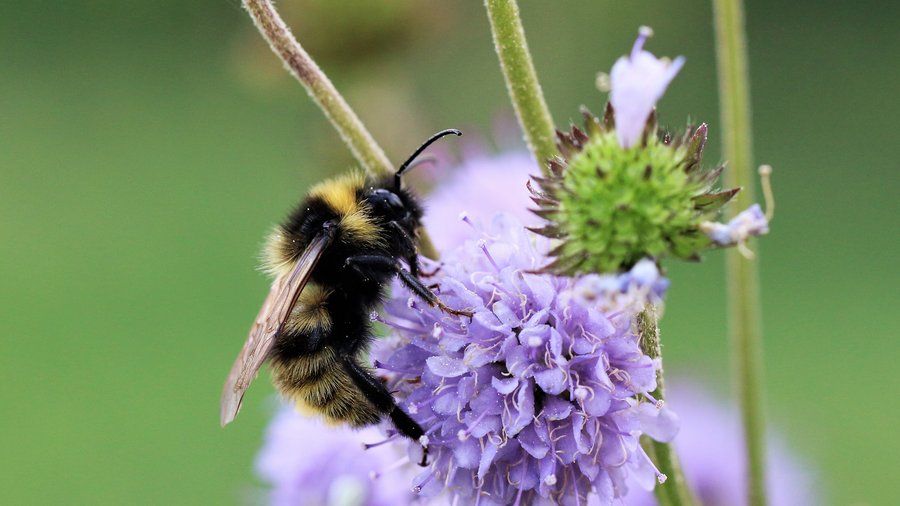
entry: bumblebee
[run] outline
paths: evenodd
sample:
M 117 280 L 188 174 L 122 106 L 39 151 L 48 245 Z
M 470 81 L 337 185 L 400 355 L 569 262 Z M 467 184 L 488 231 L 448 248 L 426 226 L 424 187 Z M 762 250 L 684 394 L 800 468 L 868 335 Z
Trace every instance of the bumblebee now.
M 321 414 L 328 422 L 360 427 L 377 423 L 388 416 L 399 433 L 421 443 L 424 430 L 400 408 L 386 388 L 361 362 L 373 337 L 368 316 L 384 298 L 386 284 L 396 275 L 412 292 L 432 306 L 451 314 L 472 317 L 471 311 L 450 309 L 419 279 L 416 240 L 424 211 L 414 194 L 401 187 L 401 178 L 421 152 L 438 139 L 449 134 L 462 135 L 458 130 L 448 129 L 431 136 L 393 175 L 379 181 L 354 173 L 323 182 L 311 188 L 306 198 L 271 235 L 265 249 L 266 267 L 275 275 L 274 283 L 226 380 L 220 407 L 220 419 L 223 426 L 232 421 L 240 408 L 243 396 L 262 364 L 268 359 L 277 390 L 301 409 Z

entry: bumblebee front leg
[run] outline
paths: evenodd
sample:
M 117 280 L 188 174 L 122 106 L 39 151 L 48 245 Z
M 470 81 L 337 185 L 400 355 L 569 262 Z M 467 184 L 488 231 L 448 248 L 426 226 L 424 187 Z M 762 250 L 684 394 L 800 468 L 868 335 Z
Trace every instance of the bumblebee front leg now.
M 446 313 L 471 318 L 474 316 L 474 312 L 467 310 L 458 310 L 449 307 L 416 277 L 407 271 L 400 268 L 396 271 L 402 282 L 412 291 L 424 299 L 429 304 L 440 309 Z
M 404 228 L 395 221 L 392 221 L 388 224 L 397 231 L 400 236 L 404 238 L 408 246 L 409 253 L 405 258 L 409 266 L 410 273 L 416 277 L 430 277 L 434 275 L 440 270 L 441 266 L 439 265 L 433 270 L 429 272 L 421 272 L 418 260 L 418 253 L 416 247 L 416 242 L 412 235 Z
M 405 242 L 407 252 L 404 258 L 408 263 L 410 272 L 415 276 L 418 277 L 419 273 L 418 256 L 415 239 L 413 237 L 405 228 L 395 221 L 390 221 L 389 224 Z
M 397 430 L 405 436 L 421 444 L 423 448 L 422 460 L 419 465 L 425 467 L 427 463 L 428 450 L 421 438 L 426 434 L 421 426 L 400 408 L 382 383 L 375 378 L 364 368 L 349 356 L 343 356 L 342 360 L 344 368 L 355 385 L 372 404 L 382 413 L 388 416 Z
M 359 256 L 348 257 L 345 264 L 349 266 L 365 266 L 381 268 L 394 272 L 407 287 L 433 307 L 436 307 L 449 314 L 472 318 L 474 314 L 472 311 L 464 310 L 459 310 L 451 308 L 442 301 L 430 290 L 416 276 L 402 268 L 398 262 L 393 258 L 385 256 L 375 255 L 357 255 Z

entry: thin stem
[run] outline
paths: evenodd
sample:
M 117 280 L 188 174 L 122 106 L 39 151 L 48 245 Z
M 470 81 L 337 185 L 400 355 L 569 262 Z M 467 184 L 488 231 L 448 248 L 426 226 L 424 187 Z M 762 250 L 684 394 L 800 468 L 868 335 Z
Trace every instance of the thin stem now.
M 260 32 L 291 74 L 302 84 L 311 97 L 324 113 L 362 167 L 371 177 L 378 178 L 392 176 L 395 170 L 385 153 L 328 78 L 295 38 L 272 4 L 271 0 L 243 0 L 243 4 Z M 437 258 L 437 253 L 426 232 L 422 229 L 420 237 L 420 249 L 422 254 L 431 258 Z
M 752 506 L 766 505 L 765 466 L 765 450 L 761 318 L 757 262 L 746 259 L 735 249 L 727 252 L 727 264 L 729 331 L 733 349 L 733 358 L 747 454 L 748 504 Z M 713 0 L 715 15 L 716 40 L 724 154 L 730 165 L 726 173 L 726 185 L 743 187 L 732 207 L 732 215 L 754 202 L 754 172 L 752 166 L 752 146 L 745 28 L 742 0 Z
M 278 55 L 288 70 L 304 87 L 338 132 L 343 140 L 350 148 L 354 156 L 368 173 L 375 177 L 385 177 L 393 174 L 394 168 L 387 157 L 357 116 L 316 63 L 297 41 L 272 4 L 270 0 L 244 0 L 243 3 L 257 27 L 274 52 Z
M 654 492 L 661 506 L 687 506 L 695 504 L 696 502 L 684 476 L 678 457 L 671 444 L 657 441 L 643 435 L 641 443 L 647 453 L 654 461 L 658 468 L 667 478 L 665 482 L 656 486 Z M 662 361 L 661 346 L 657 310 L 651 303 L 637 317 L 638 330 L 642 351 L 651 358 Z M 656 374 L 657 388 L 650 394 L 658 401 L 665 401 L 663 369 L 661 365 Z
M 516 0 L 485 0 L 496 51 L 498 55 L 508 91 L 514 106 L 519 123 L 523 130 L 530 150 L 545 174 L 550 173 L 546 161 L 558 154 L 555 143 L 555 129 L 553 120 L 542 93 L 528 48 Z

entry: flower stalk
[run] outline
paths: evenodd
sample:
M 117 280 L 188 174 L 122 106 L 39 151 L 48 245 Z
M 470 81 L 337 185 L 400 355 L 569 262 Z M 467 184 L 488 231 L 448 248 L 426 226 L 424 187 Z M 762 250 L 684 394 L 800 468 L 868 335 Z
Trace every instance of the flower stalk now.
M 555 143 L 555 129 L 552 117 L 543 95 L 528 48 L 519 14 L 519 9 L 515 0 L 485 0 L 485 6 L 488 14 L 495 46 L 509 94 L 513 103 L 518 121 L 524 132 L 528 146 L 546 176 L 550 173 L 546 162 L 558 154 Z
M 666 443 L 644 436 L 640 439 L 642 445 L 659 469 L 667 478 L 665 482 L 658 485 L 654 488 L 654 493 L 661 506 L 692 506 L 696 502 L 686 480 L 677 455 L 671 443 Z M 637 317 L 638 332 L 642 351 L 651 358 L 655 360 L 662 360 L 658 321 L 658 313 L 655 305 L 649 304 Z M 665 396 L 662 364 L 656 372 L 656 381 L 657 387 L 650 395 L 658 402 L 664 402 Z
M 373 178 L 383 178 L 392 175 L 395 169 L 384 152 L 349 105 L 330 80 L 298 42 L 270 0 L 243 0 L 243 4 L 257 28 L 273 50 L 279 57 L 289 72 L 302 84 L 310 96 L 323 112 L 364 170 Z M 422 254 L 431 258 L 436 258 L 437 254 L 429 237 L 423 230 L 420 237 L 420 249 Z
M 372 176 L 385 177 L 393 173 L 394 169 L 388 158 L 357 116 L 324 73 L 298 42 L 272 4 L 271 0 L 244 0 L 244 5 L 258 29 L 273 50 L 280 58 L 291 74 L 302 84 L 316 104 L 320 107 L 364 169 Z
M 747 457 L 748 505 L 761 506 L 766 504 L 765 465 L 765 436 L 764 431 L 762 346 L 759 283 L 756 263 L 745 258 L 736 250 L 729 250 L 727 256 L 729 334 L 732 343 L 739 402 L 741 411 Z M 754 201 L 754 172 L 752 168 L 752 150 L 746 39 L 742 0 L 713 0 L 714 11 L 724 155 L 731 166 L 726 175 L 726 185 L 743 187 L 732 210 L 742 209 Z

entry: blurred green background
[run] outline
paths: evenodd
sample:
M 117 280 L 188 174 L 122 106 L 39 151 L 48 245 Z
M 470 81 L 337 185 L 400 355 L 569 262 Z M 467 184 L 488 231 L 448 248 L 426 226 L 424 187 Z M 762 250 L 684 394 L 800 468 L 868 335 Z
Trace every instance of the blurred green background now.
M 269 284 L 254 268 L 263 234 L 301 195 L 310 182 L 351 166 L 352 160 L 320 113 L 259 40 L 236 0 L 107 0 L 56 2 L 33 0 L 0 4 L 0 386 L 0 504 L 228 504 L 242 502 L 254 494 L 253 458 L 272 407 L 267 381 L 254 384 L 238 422 L 223 431 L 217 421 L 220 387 Z M 897 303 L 897 89 L 898 3 L 760 0 L 748 6 L 756 160 L 774 165 L 778 210 L 771 235 L 761 242 L 769 416 L 792 447 L 816 467 L 831 504 L 895 504 L 900 497 L 897 385 L 898 320 L 890 308 Z M 396 161 L 437 128 L 455 126 L 490 137 L 510 111 L 480 2 L 348 1 L 281 0 L 299 35 Z M 639 24 L 651 25 L 657 34 L 647 47 L 656 54 L 687 56 L 687 65 L 661 104 L 662 122 L 678 125 L 688 116 L 712 123 L 710 162 L 720 156 L 711 8 L 705 0 L 604 2 L 522 2 L 523 18 L 547 98 L 560 124 L 576 117 L 579 103 L 599 111 L 605 99 L 594 87 L 594 75 L 629 50 Z M 712 254 L 700 265 L 670 264 L 674 284 L 663 325 L 670 369 L 698 371 L 722 393 L 729 392 L 729 357 L 725 334 L 722 254 Z

